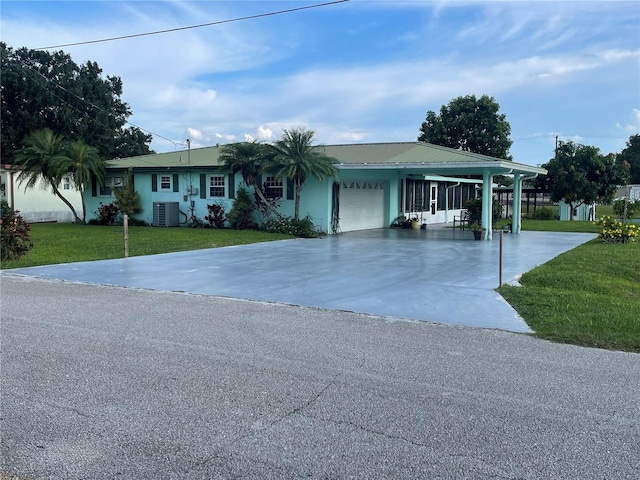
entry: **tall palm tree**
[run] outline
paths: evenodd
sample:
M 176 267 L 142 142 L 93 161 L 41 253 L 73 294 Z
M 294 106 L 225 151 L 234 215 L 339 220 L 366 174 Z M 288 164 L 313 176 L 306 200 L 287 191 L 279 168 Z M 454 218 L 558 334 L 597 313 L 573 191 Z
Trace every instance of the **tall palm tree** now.
M 20 183 L 25 183 L 25 190 L 34 187 L 39 180 L 43 180 L 46 186 L 50 187 L 55 195 L 63 201 L 71 210 L 76 221 L 80 220 L 71 202 L 62 195 L 58 187 L 64 176 L 56 164 L 65 156 L 65 139 L 48 128 L 31 133 L 25 140 L 25 147 L 19 151 L 16 157 L 17 164 L 23 168 L 17 178 Z
M 336 159 L 325 155 L 321 148 L 312 146 L 315 131 L 302 128 L 297 128 L 290 130 L 283 130 L 282 138 L 272 146 L 273 152 L 272 167 L 268 167 L 276 177 L 290 179 L 295 187 L 295 203 L 294 218 L 299 220 L 300 195 L 307 177 L 312 176 L 321 181 L 326 177 L 333 177 L 337 176 Z
M 65 154 L 53 161 L 53 167 L 63 175 L 69 175 L 73 180 L 76 190 L 80 192 L 82 200 L 83 213 L 81 222 L 84 223 L 86 216 L 86 210 L 84 193 L 87 186 L 91 184 L 92 176 L 95 176 L 100 184 L 103 184 L 105 173 L 105 163 L 99 155 L 97 149 L 89 146 L 82 141 L 78 140 L 68 145 Z
M 270 208 L 271 204 L 266 198 L 262 189 L 260 179 L 263 170 L 266 163 L 269 159 L 269 151 L 266 146 L 256 141 L 250 142 L 241 142 L 224 145 L 220 150 L 219 158 L 228 169 L 234 174 L 241 173 L 244 183 L 248 186 L 253 187 L 263 204 Z M 272 212 L 281 217 L 280 213 L 273 209 Z

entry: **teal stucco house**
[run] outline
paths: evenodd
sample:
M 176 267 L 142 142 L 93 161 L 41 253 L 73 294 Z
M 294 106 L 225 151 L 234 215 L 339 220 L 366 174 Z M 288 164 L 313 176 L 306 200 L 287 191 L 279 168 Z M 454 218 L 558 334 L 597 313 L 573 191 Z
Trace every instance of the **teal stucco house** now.
M 490 200 L 494 175 L 514 175 L 514 198 L 519 198 L 523 179 L 546 173 L 544 169 L 486 156 L 420 142 L 320 145 L 325 154 L 337 159 L 338 177 L 321 181 L 308 177 L 301 195 L 300 216 L 309 215 L 317 227 L 330 234 L 359 230 L 389 227 L 396 217 L 403 215 L 427 224 L 452 222 L 464 207 L 466 200 L 486 192 L 482 223 L 487 229 L 486 238 L 491 238 L 491 215 Z M 99 205 L 113 202 L 112 188 L 118 188 L 126 182 L 128 168 L 132 170 L 135 190 L 140 194 L 143 212 L 135 217 L 152 224 L 172 226 L 187 223 L 193 214 L 202 220 L 208 213 L 207 204 L 219 203 L 229 210 L 242 179 L 240 174 L 230 174 L 218 159 L 221 146 L 208 147 L 119 159 L 109 161 L 104 187 L 95 182 L 86 192 L 87 219 L 93 218 Z M 261 179 L 269 194 L 280 199 L 280 212 L 288 216 L 294 215 L 294 193 L 292 183 L 266 175 Z M 519 232 L 520 204 L 514 201 L 512 232 Z

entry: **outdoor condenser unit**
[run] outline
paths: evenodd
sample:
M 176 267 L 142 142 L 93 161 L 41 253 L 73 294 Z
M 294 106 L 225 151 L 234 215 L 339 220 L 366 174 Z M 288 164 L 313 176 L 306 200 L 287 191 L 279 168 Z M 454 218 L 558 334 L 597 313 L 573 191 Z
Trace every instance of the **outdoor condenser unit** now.
M 179 202 L 153 202 L 153 226 L 173 227 L 179 225 Z

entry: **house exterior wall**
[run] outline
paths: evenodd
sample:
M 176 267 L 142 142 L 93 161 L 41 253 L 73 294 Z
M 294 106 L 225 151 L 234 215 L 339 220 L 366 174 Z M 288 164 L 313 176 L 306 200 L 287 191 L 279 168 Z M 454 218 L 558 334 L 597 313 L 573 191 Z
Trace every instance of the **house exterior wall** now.
M 53 194 L 52 190 L 42 181 L 38 181 L 34 187 L 25 190 L 25 185 L 17 180 L 18 172 L 2 168 L 0 172 L 0 200 L 6 201 L 14 210 L 18 210 L 23 219 L 28 223 L 51 222 L 73 222 L 74 218 L 70 209 L 63 201 Z M 72 182 L 62 182 L 58 187 L 61 193 L 74 207 L 78 215 L 82 217 L 82 198 Z
M 205 169 L 179 170 L 174 169 L 134 171 L 134 187 L 140 196 L 140 204 L 143 211 L 133 217 L 149 224 L 153 223 L 153 203 L 158 202 L 179 202 L 179 224 L 184 225 L 190 222 L 192 215 L 203 221 L 208 214 L 207 205 L 216 203 L 223 206 L 226 212 L 230 212 L 236 192 L 244 184 L 241 175 L 237 174 L 233 176 L 216 167 Z M 333 183 L 345 180 L 363 180 L 382 181 L 384 185 L 384 226 L 388 227 L 398 215 L 409 215 L 402 200 L 402 183 L 407 173 L 392 169 L 340 169 L 336 178 L 319 181 L 313 177 L 307 179 L 301 192 L 300 207 L 300 217 L 309 216 L 317 229 L 331 233 Z M 97 217 L 97 211 L 101 204 L 108 204 L 115 201 L 113 193 L 94 185 L 91 192 L 86 192 L 87 220 Z M 451 222 L 454 215 L 459 215 L 460 209 L 450 208 L 447 215 L 440 204 L 434 215 L 428 210 L 415 213 L 426 223 L 436 223 Z M 279 212 L 285 216 L 293 216 L 295 204 L 292 186 L 285 181 L 283 187 L 283 197 L 279 203 Z M 224 197 L 211 197 L 209 189 L 211 176 L 225 176 Z M 107 173 L 107 183 L 113 181 L 113 177 L 127 177 L 125 172 L 113 170 Z M 170 177 L 170 184 L 161 189 L 161 177 Z M 437 189 L 439 182 L 430 182 Z M 249 193 L 253 196 L 253 189 L 249 189 Z

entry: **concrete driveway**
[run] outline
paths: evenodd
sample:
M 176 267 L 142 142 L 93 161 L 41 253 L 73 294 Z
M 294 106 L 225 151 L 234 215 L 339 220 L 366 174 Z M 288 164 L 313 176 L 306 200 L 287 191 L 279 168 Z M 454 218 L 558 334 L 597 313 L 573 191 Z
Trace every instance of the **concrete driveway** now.
M 11 270 L 2 274 L 15 274 L 76 282 L 230 297 L 349 311 L 391 317 L 529 333 L 529 327 L 494 289 L 498 286 L 499 240 L 497 235 L 492 241 L 474 241 L 470 232 L 435 227 L 420 231 L 388 229 L 353 232 L 317 239 L 303 239 L 122 259 L 57 265 Z M 571 233 L 523 232 L 517 235 L 504 234 L 503 280 L 510 283 L 523 273 L 593 238 L 593 234 Z

